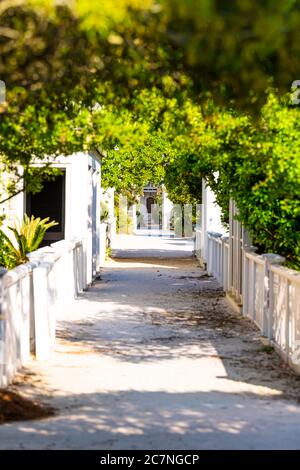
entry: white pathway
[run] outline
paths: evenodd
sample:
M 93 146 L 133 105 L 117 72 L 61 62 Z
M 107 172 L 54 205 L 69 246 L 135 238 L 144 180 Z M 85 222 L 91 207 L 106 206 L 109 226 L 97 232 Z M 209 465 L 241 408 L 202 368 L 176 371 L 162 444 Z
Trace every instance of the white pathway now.
M 215 282 L 199 269 L 191 256 L 191 242 L 145 234 L 140 236 L 120 237 L 114 253 L 120 257 L 108 262 L 101 279 L 74 305 L 71 314 L 72 320 L 58 326 L 59 341 L 51 362 L 46 364 L 33 363 L 25 383 L 15 386 L 25 394 L 46 401 L 57 409 L 56 416 L 38 421 L 12 423 L 0 426 L 0 449 L 265 449 L 300 449 L 300 383 L 297 377 L 283 366 L 277 355 L 264 348 L 256 330 L 249 322 L 232 314 Z

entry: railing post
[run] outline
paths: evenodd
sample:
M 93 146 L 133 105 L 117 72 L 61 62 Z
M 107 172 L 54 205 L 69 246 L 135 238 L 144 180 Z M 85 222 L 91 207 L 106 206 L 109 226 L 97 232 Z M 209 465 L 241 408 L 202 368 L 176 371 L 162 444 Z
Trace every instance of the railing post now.
M 227 247 L 226 244 L 229 243 L 229 236 L 225 236 L 227 235 L 221 237 L 222 245 L 222 282 L 224 290 L 227 291 L 229 287 L 229 251 L 227 251 Z
M 216 240 L 223 236 L 222 235 L 222 234 L 215 232 L 207 232 L 208 246 L 208 253 L 207 270 L 208 274 L 213 275 L 220 282 L 219 270 L 220 266 L 220 260 L 221 244 Z
M 222 266 L 222 252 L 223 252 L 222 247 L 222 243 L 221 239 L 219 243 L 218 241 L 218 263 L 217 268 L 218 280 L 222 285 L 223 287 L 222 280 L 222 276 L 221 272 Z
M 211 240 L 208 234 L 206 235 L 207 245 L 207 271 L 210 276 L 211 274 Z
M 2 278 L 6 274 L 7 270 L 1 267 L 0 268 L 0 388 L 6 386 L 6 328 L 5 307 L 5 303 L 4 288 Z
M 249 265 L 249 261 L 247 257 L 247 253 L 255 253 L 256 249 L 258 248 L 252 245 L 248 246 L 246 244 L 243 248 L 243 259 L 242 282 L 242 296 L 243 302 L 242 311 L 244 316 L 247 316 L 249 313 L 249 295 L 250 291 L 254 289 L 254 285 L 250 286 Z M 252 284 L 254 284 L 253 281 Z
M 38 360 L 47 360 L 50 356 L 52 347 L 55 337 L 55 318 L 50 317 L 52 312 L 49 308 L 49 299 L 47 274 L 50 268 L 50 263 L 46 262 L 41 262 L 33 271 L 34 306 L 35 330 L 35 355 Z
M 272 339 L 273 322 L 273 318 L 274 314 L 273 307 L 274 303 L 272 297 L 271 299 L 271 294 L 273 294 L 273 290 L 271 280 L 270 265 L 282 265 L 285 261 L 285 257 L 275 254 L 271 253 L 267 253 L 262 255 L 265 261 L 264 274 L 264 287 L 263 285 L 264 293 L 263 318 L 262 334 L 268 338 Z M 286 316 L 288 316 L 288 307 L 287 309 Z M 287 317 L 285 322 L 288 322 Z

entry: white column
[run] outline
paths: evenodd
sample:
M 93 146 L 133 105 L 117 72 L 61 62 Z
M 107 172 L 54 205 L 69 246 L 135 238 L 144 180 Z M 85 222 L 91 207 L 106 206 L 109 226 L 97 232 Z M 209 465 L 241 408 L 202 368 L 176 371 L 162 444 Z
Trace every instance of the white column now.
M 162 217 L 162 229 L 165 230 L 169 230 L 170 228 L 170 217 L 173 205 L 173 204 L 168 197 L 168 196 L 165 190 L 163 188 L 163 198 Z
M 216 201 L 214 192 L 210 188 L 203 178 L 202 183 L 202 200 L 201 223 L 201 250 L 202 256 L 204 261 L 207 261 L 208 253 L 207 232 L 214 232 L 222 234 L 225 234 L 225 231 L 221 221 L 221 210 Z

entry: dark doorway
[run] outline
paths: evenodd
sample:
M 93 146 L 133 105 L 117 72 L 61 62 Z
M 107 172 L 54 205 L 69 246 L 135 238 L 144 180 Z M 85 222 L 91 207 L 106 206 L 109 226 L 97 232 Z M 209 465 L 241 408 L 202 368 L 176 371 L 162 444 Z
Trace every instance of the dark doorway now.
M 26 198 L 26 212 L 28 216 L 34 215 L 36 217 L 46 218 L 47 217 L 58 222 L 58 225 L 50 228 L 46 233 L 42 245 L 44 246 L 57 241 L 64 239 L 65 235 L 65 170 L 63 173 L 55 178 L 55 180 L 46 182 L 44 183 L 43 188 L 39 193 L 33 194 L 28 194 Z
M 155 201 L 153 197 L 148 197 L 147 200 L 146 204 L 147 206 L 147 211 L 150 215 L 152 211 L 152 206 L 154 205 Z

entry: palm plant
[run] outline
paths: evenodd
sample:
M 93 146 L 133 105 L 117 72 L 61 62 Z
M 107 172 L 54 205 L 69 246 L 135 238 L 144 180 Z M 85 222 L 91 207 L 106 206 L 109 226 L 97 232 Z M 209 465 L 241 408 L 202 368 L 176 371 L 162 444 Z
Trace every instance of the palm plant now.
M 9 264 L 8 268 L 22 264 L 28 261 L 28 253 L 37 250 L 41 243 L 47 230 L 51 227 L 59 224 L 54 221 L 49 221 L 49 217 L 42 219 L 39 217 L 35 218 L 34 216 L 29 217 L 25 213 L 23 220 L 15 225 L 15 227 L 7 227 L 14 233 L 16 244 L 14 244 L 6 234 L 2 230 L 0 231 L 2 243 L 6 248 L 8 255 Z

